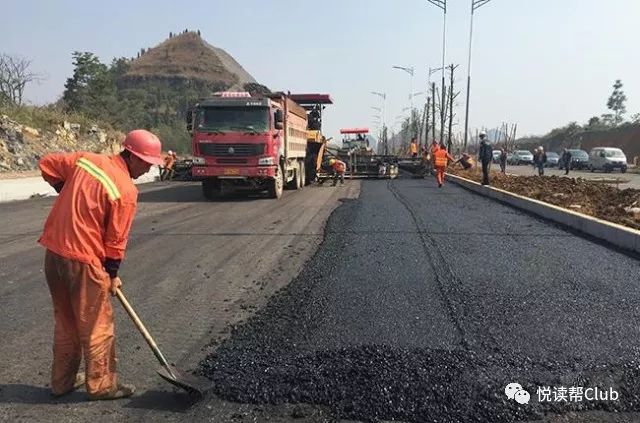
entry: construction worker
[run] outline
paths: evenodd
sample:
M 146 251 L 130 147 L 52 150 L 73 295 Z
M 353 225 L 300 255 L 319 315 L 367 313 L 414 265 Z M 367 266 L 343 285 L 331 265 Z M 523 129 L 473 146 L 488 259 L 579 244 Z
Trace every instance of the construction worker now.
M 534 156 L 534 166 L 538 169 L 538 173 L 539 177 L 544 175 L 544 168 L 545 164 L 547 161 L 547 156 L 542 146 L 540 146 L 536 149 L 537 153 Z
M 431 157 L 428 150 L 426 146 L 422 146 L 421 164 L 422 168 L 422 177 L 426 176 L 430 172 L 431 164 Z
M 570 168 L 571 164 L 571 159 L 572 155 L 571 154 L 568 150 L 567 148 L 563 148 L 563 153 L 560 159 L 560 161 L 562 164 L 565 170 L 565 175 L 568 175 L 569 173 Z
M 346 170 L 346 165 L 343 161 L 333 158 L 329 162 L 329 163 L 333 170 L 334 175 L 333 178 L 333 182 L 332 186 L 336 186 L 339 178 L 341 185 L 344 185 L 344 174 Z
M 482 169 L 483 175 L 482 185 L 489 185 L 489 176 L 490 168 L 493 158 L 492 147 L 486 138 L 486 132 L 481 131 L 479 135 L 480 141 L 479 157 L 478 158 L 482 165 Z
M 176 157 L 176 153 L 170 150 L 169 150 L 167 154 L 164 159 L 164 166 L 161 173 L 160 178 L 161 181 L 167 180 L 171 180 L 173 176 Z
M 454 159 L 448 152 L 445 147 L 444 143 L 441 143 L 438 149 L 435 153 L 435 159 L 434 161 L 436 174 L 436 178 L 439 188 L 443 187 L 444 180 L 444 176 L 446 168 L 449 160 L 453 161 Z
M 410 153 L 412 158 L 417 158 L 418 154 L 418 148 L 416 136 L 411 139 L 410 148 Z
M 430 149 L 431 162 L 432 168 L 435 168 L 435 153 L 440 147 L 437 141 L 434 139 L 432 142 Z
M 136 389 L 132 385 L 122 384 L 117 381 L 113 314 L 109 296 L 122 286 L 118 272 L 125 250 L 137 203 L 137 189 L 132 181 L 149 171 L 151 166 L 162 164 L 161 141 L 153 134 L 145 130 L 134 130 L 127 135 L 123 143 L 124 150 L 119 154 L 110 156 L 84 152 L 48 154 L 38 163 L 43 177 L 59 194 L 47 219 L 39 241 L 46 249 L 44 271 L 52 298 L 55 321 L 51 388 L 53 396 L 62 396 L 85 384 L 89 399 L 94 401 L 130 397 Z M 82 356 L 85 364 L 85 374 L 77 373 Z
M 503 174 L 506 173 L 507 158 L 508 156 L 506 151 L 505 148 L 501 148 L 501 152 L 499 158 L 501 171 Z

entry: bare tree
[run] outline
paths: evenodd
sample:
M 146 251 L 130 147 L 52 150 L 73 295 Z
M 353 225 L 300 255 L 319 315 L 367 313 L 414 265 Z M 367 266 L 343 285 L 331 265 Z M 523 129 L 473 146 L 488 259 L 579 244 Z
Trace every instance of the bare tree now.
M 450 153 L 452 149 L 452 130 L 454 114 L 454 101 L 458 97 L 459 91 L 454 93 L 454 86 L 455 80 L 454 73 L 456 69 L 459 65 L 452 64 L 446 68 L 448 68 L 450 72 L 450 84 L 448 92 L 448 96 L 447 100 L 449 109 L 448 116 L 445 114 L 445 123 L 447 118 L 449 119 L 448 128 L 447 148 Z M 446 113 L 446 107 L 444 112 Z
M 30 71 L 31 60 L 17 56 L 13 56 L 2 53 L 0 56 L 0 103 L 6 103 L 22 105 L 24 90 L 27 85 L 32 82 L 39 82 L 43 80 L 44 76 Z

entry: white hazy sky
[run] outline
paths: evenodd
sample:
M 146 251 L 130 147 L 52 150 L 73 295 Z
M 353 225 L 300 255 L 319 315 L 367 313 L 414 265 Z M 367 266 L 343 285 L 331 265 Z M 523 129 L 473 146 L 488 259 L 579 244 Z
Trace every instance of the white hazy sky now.
M 325 111 L 325 132 L 334 137 L 340 127 L 374 126 L 371 106 L 380 106 L 377 99 L 369 91 L 387 92 L 387 122 L 391 125 L 408 105 L 409 75 L 391 66 L 415 67 L 414 92 L 425 91 L 428 67 L 440 67 L 442 50 L 442 11 L 424 0 L 269 0 L 195 0 L 181 3 L 173 1 L 92 1 L 4 0 L 0 52 L 18 54 L 32 60 L 32 70 L 48 75 L 45 82 L 28 87 L 26 94 L 29 102 L 39 104 L 54 101 L 63 93 L 65 79 L 72 74 L 71 53 L 76 50 L 94 52 L 106 63 L 115 57 L 134 56 L 140 48 L 154 46 L 166 38 L 169 32 L 200 29 L 205 40 L 228 51 L 260 82 L 275 90 L 298 92 L 329 92 L 336 103 Z M 640 0 L 493 0 L 475 12 L 470 127 L 496 127 L 503 122 L 518 123 L 518 135 L 540 134 L 574 120 L 583 123 L 591 116 L 603 114 L 615 79 L 622 79 L 628 99 L 628 115 L 640 112 Z M 463 124 L 471 0 L 448 0 L 446 64 L 458 63 L 457 86 L 461 92 L 457 109 L 460 130 Z M 416 106 L 424 101 L 424 95 L 413 99 Z M 440 74 L 432 76 L 439 84 Z

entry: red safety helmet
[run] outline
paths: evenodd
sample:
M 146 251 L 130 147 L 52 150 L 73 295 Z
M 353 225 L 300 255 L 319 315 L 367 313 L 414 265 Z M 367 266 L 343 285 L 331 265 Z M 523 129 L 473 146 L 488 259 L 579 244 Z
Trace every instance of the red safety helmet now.
M 122 145 L 127 150 L 149 164 L 155 165 L 159 165 L 163 163 L 163 160 L 161 152 L 161 143 L 158 137 L 149 131 L 142 129 L 137 129 L 128 133 Z

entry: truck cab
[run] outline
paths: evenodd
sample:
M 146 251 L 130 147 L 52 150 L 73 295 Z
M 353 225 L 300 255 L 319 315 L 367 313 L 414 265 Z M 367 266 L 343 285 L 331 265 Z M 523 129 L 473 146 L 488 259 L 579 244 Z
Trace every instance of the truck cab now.
M 280 198 L 285 185 L 293 189 L 301 189 L 304 184 L 304 161 L 306 153 L 306 139 L 307 117 L 305 110 L 283 93 L 253 96 L 248 93 L 224 92 L 199 101 L 187 114 L 187 129 L 191 132 L 193 161 L 192 174 L 194 179 L 202 181 L 203 195 L 208 199 L 218 198 L 235 191 L 267 191 L 271 198 Z

